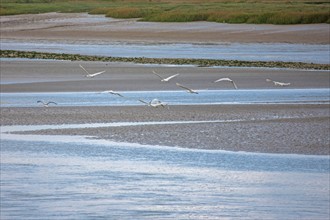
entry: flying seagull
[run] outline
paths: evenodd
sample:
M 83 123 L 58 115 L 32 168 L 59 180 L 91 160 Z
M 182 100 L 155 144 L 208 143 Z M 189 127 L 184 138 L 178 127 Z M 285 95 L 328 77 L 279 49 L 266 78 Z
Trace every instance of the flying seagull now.
M 123 95 L 119 93 L 112 90 L 106 90 L 108 91 L 104 91 L 100 93 L 108 93 L 114 95 L 120 96 L 121 97 L 125 97 Z
M 154 74 L 158 76 L 161 80 L 161 82 L 167 82 L 171 79 L 179 75 L 180 74 L 175 74 L 170 76 L 166 78 L 164 78 L 154 71 L 153 72 Z
M 285 87 L 283 86 L 288 86 L 292 83 L 287 83 L 274 81 L 269 79 L 266 79 L 267 82 L 273 82 L 275 86 L 280 86 Z
M 214 83 L 222 81 L 227 81 L 232 83 L 236 90 L 237 88 L 237 86 L 233 80 L 229 78 L 221 78 L 215 81 L 214 82 Z
M 79 64 L 79 66 L 88 74 L 84 76 L 88 78 L 92 78 L 105 72 L 105 70 L 103 71 L 97 72 L 92 74 L 87 71 L 83 66 Z
M 195 94 L 197 94 L 199 93 L 193 90 L 178 83 L 176 83 L 177 86 L 182 88 L 186 90 L 187 90 L 187 92 Z
M 145 101 L 141 99 L 137 100 L 140 101 L 142 103 L 147 105 L 148 106 L 154 107 L 156 108 L 160 106 L 164 107 L 167 106 L 167 103 L 162 102 L 157 99 L 153 99 L 152 101 L 148 102 Z
M 46 103 L 40 100 L 38 101 L 36 102 L 38 103 L 42 103 L 44 107 L 49 107 L 49 104 L 53 104 L 57 105 L 58 104 L 52 101 L 50 101 Z

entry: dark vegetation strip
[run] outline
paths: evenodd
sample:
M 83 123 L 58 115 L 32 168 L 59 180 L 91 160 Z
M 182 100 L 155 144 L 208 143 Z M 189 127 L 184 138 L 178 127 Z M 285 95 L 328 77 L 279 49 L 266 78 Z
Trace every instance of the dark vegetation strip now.
M 66 60 L 75 61 L 91 61 L 114 62 L 126 62 L 146 64 L 164 64 L 187 65 L 195 65 L 201 67 L 219 66 L 240 67 L 256 67 L 279 68 L 286 68 L 305 69 L 326 70 L 330 70 L 330 64 L 316 64 L 312 63 L 292 62 L 261 61 L 250 61 L 228 60 L 206 59 L 194 59 L 172 58 L 157 58 L 135 57 L 128 58 L 126 57 L 116 57 L 94 56 L 74 54 L 64 54 L 27 51 L 1 50 L 0 55 L 1 58 L 16 58 L 39 59 Z

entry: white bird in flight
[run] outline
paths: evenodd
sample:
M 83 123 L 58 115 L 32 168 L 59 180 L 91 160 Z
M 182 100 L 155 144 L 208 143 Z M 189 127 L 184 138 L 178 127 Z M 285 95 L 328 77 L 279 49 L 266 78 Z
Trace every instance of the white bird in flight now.
M 123 95 L 119 93 L 112 90 L 106 90 L 108 91 L 104 91 L 100 93 L 108 93 L 114 95 L 120 96 L 121 97 L 125 97 Z
M 198 94 L 198 92 L 196 92 L 196 91 L 182 85 L 178 83 L 176 83 L 177 86 L 182 88 L 186 90 L 187 90 L 187 92 L 195 94 Z
M 105 72 L 105 70 L 103 71 L 97 72 L 92 74 L 87 71 L 83 66 L 79 64 L 79 66 L 88 74 L 84 76 L 88 78 L 92 78 Z
M 237 86 L 233 80 L 229 78 L 221 78 L 215 81 L 214 82 L 214 83 L 222 81 L 227 81 L 232 83 L 235 89 L 237 89 Z
M 274 81 L 269 79 L 266 79 L 267 82 L 273 82 L 275 86 L 283 86 L 281 87 L 286 86 L 292 85 L 290 84 L 292 83 L 287 83 Z
M 148 102 L 145 101 L 141 99 L 137 100 L 140 101 L 142 103 L 147 105 L 148 106 L 154 107 L 156 108 L 160 106 L 164 107 L 168 105 L 167 103 L 162 102 L 157 99 L 153 99 L 152 101 Z
M 161 82 L 167 82 L 171 79 L 179 75 L 180 74 L 175 74 L 170 76 L 166 78 L 164 78 L 154 71 L 153 72 L 154 74 L 158 76 L 161 80 Z
M 49 104 L 53 104 L 57 105 L 58 104 L 52 101 L 50 101 L 46 103 L 40 100 L 38 101 L 36 102 L 38 103 L 42 103 L 44 107 L 49 107 Z

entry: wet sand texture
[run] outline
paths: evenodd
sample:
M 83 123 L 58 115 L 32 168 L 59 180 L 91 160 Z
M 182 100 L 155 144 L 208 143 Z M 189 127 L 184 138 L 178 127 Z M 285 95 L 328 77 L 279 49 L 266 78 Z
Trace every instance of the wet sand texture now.
M 145 22 L 139 22 L 135 19 L 116 19 L 106 18 L 102 15 L 90 15 L 82 13 L 45 13 L 47 14 L 1 16 L 1 39 L 8 39 L 43 40 L 55 40 L 59 41 L 74 40 L 113 42 L 139 42 L 160 43 L 165 42 L 198 43 L 221 43 L 230 42 L 253 43 L 306 43 L 329 44 L 329 24 L 295 25 L 266 25 L 244 24 L 226 24 L 210 22 L 167 23 Z
M 107 90 L 128 91 L 169 90 L 176 90 L 180 89 L 174 84 L 177 82 L 196 89 L 234 89 L 230 83 L 212 83 L 216 80 L 222 77 L 229 77 L 234 80 L 239 89 L 282 89 L 266 81 L 267 78 L 282 82 L 291 82 L 290 88 L 329 88 L 330 84 L 330 71 L 314 71 L 290 69 L 244 68 L 207 68 L 188 66 L 175 66 L 143 65 L 127 63 L 82 62 L 58 61 L 1 61 L 1 92 L 54 92 L 77 91 L 102 91 Z M 97 77 L 90 79 L 84 77 L 85 74 L 79 66 L 80 63 L 91 71 L 99 71 L 106 70 L 105 73 Z M 160 82 L 159 78 L 152 73 L 153 69 L 165 76 L 169 76 L 176 73 L 180 74 L 179 76 L 167 83 Z
M 109 140 L 166 146 L 174 146 L 212 150 L 217 149 L 235 151 L 240 151 L 274 153 L 329 155 L 329 132 L 330 128 L 329 105 L 301 105 L 223 105 L 201 106 L 171 106 L 170 109 L 162 108 L 156 109 L 144 106 L 126 107 L 78 107 L 26 108 L 2 108 L 1 125 L 20 124 L 63 124 L 119 122 L 169 121 L 232 120 L 242 120 L 238 122 L 188 124 L 129 126 L 125 127 L 46 130 L 28 133 L 63 135 L 85 135 Z
M 102 138 L 111 140 L 156 145 L 177 146 L 191 148 L 276 153 L 287 153 L 329 155 L 329 105 L 299 105 L 228 105 L 196 106 L 170 106 L 170 109 L 155 109 L 144 106 L 126 107 L 99 107 L 1 108 L 1 125 L 57 124 L 150 121 L 185 121 L 208 120 L 228 120 L 239 119 L 244 121 L 237 122 L 172 125 L 154 125 L 130 127 L 48 130 L 36 132 L 42 134 L 90 135 L 94 138 Z M 52 61 L 17 61 L 1 60 L 1 92 L 48 92 L 117 90 L 121 91 L 144 90 L 171 90 L 178 89 L 174 83 L 165 84 L 152 74 L 152 69 L 167 74 L 181 73 L 178 81 L 196 89 L 232 89 L 231 85 L 220 85 L 212 82 L 221 77 L 231 77 L 240 89 L 267 89 L 275 87 L 266 82 L 267 78 L 292 83 L 291 88 L 329 88 L 329 71 L 317 71 L 251 68 L 203 68 L 187 66 L 174 67 L 168 66 L 144 66 L 126 63 L 74 62 Z M 17 40 L 76 41 L 102 42 L 187 43 L 224 43 L 228 42 L 251 43 L 288 43 L 329 44 L 329 24 L 299 25 L 259 25 L 241 24 L 233 25 L 204 22 L 176 23 L 162 23 L 138 22 L 134 19 L 124 20 L 85 14 L 69 14 L 49 13 L 34 15 L 1 16 L 1 39 Z M 78 63 L 82 63 L 92 71 L 107 69 L 107 73 L 92 80 L 84 78 Z

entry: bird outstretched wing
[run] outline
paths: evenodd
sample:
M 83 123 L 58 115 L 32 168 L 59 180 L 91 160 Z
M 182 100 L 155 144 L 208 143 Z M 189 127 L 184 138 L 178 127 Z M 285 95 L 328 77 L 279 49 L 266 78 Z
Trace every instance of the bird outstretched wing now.
M 160 78 L 162 81 L 164 78 L 160 76 L 157 72 L 153 71 L 152 70 L 153 74 L 154 74 Z
M 89 74 L 90 77 L 94 77 L 103 73 L 107 71 L 104 71 L 106 70 L 102 71 L 92 74 Z
M 167 81 L 168 81 L 173 78 L 179 75 L 180 74 L 175 74 L 173 75 L 168 77 L 162 80 Z
M 188 92 L 197 94 L 199 93 L 189 88 L 178 83 L 176 83 L 177 86 L 182 88 L 188 91 Z
M 91 74 L 80 64 L 79 63 L 80 68 L 81 68 L 89 75 Z

